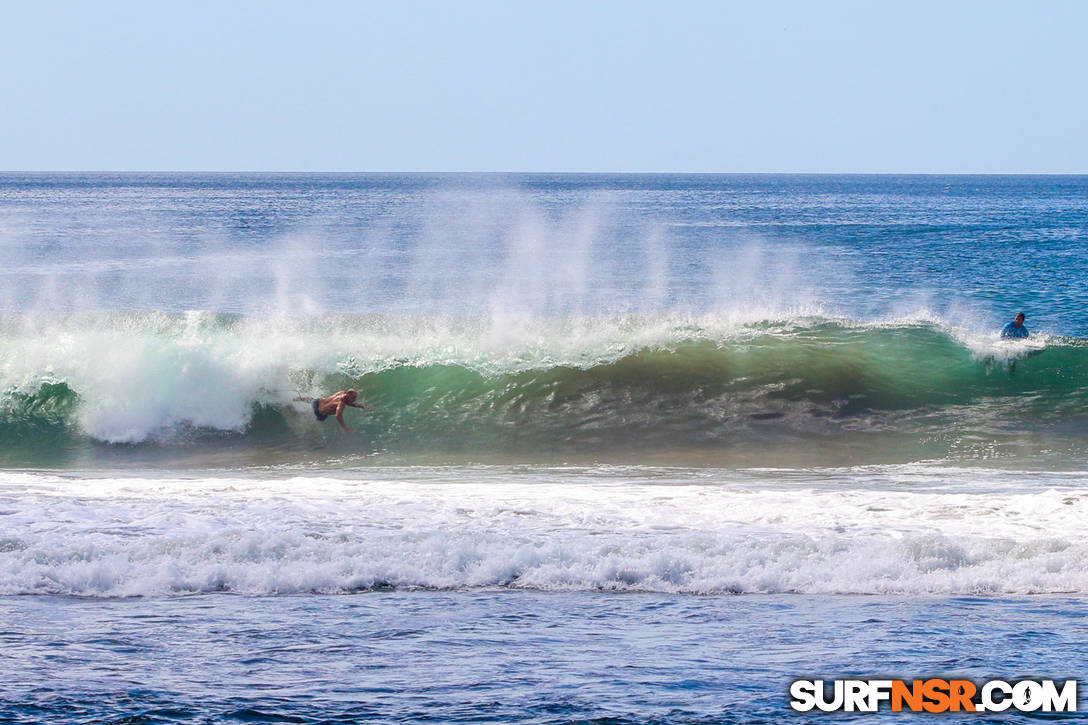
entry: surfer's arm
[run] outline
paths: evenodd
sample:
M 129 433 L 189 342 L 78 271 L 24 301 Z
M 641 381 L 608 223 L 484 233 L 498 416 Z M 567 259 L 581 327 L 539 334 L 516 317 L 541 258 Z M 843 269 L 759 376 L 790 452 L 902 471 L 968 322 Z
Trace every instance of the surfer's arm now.
M 346 404 L 342 401 L 340 401 L 337 406 L 335 417 L 340 426 L 346 431 L 353 432 L 350 428 L 346 426 L 343 416 L 343 412 L 346 406 Z

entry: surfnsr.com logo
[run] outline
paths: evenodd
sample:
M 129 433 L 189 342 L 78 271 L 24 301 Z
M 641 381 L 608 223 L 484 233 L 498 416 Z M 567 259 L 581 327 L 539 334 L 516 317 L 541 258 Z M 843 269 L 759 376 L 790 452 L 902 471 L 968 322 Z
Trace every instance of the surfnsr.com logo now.
M 922 680 L 881 680 L 877 679 L 795 680 L 790 687 L 790 705 L 795 711 L 806 712 L 814 709 L 822 711 L 875 712 L 885 707 L 894 712 L 1002 712 L 1010 709 L 1022 712 L 1077 712 L 1077 681 L 1068 679 L 1059 686 L 1055 680 L 1025 680 L 1014 682 L 991 680 L 978 685 L 968 680 L 933 679 Z

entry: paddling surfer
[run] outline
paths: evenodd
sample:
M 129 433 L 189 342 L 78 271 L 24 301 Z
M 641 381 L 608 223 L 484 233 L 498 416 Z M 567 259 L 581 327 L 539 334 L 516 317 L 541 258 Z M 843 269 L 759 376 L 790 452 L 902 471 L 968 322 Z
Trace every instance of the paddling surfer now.
M 353 432 L 346 425 L 343 418 L 343 412 L 346 407 L 354 407 L 364 410 L 364 406 L 355 402 L 357 398 L 357 391 L 353 389 L 339 391 L 326 397 L 312 399 L 300 397 L 296 401 L 310 402 L 316 419 L 323 422 L 330 416 L 334 416 L 341 427 L 346 431 Z

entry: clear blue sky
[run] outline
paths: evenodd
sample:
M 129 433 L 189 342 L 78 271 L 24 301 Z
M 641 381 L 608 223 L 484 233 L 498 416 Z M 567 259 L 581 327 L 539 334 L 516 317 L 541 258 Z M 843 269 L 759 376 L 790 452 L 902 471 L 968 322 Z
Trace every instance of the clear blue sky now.
M 1088 172 L 1088 2 L 836 2 L 404 2 L 7 2 L 0 6 L 0 170 L 575 171 L 816 172 Z

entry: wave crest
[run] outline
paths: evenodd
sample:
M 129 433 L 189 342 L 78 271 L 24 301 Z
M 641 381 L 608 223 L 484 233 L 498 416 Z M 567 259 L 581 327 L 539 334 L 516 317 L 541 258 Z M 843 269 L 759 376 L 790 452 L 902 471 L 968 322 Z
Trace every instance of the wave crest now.
M 521 327 L 497 327 L 471 320 L 341 316 L 282 321 L 193 313 L 53 319 L 47 323 L 9 320 L 3 331 L 5 393 L 0 428 L 21 446 L 42 442 L 170 443 L 233 439 L 257 446 L 312 447 L 315 435 L 334 450 L 597 451 L 685 447 L 774 446 L 791 439 L 887 434 L 914 441 L 933 441 L 953 428 L 994 436 L 1042 430 L 1080 431 L 1088 420 L 1088 348 L 1083 340 L 1037 338 L 1024 344 L 971 335 L 938 323 L 862 323 L 813 317 L 743 322 L 715 317 L 649 316 L 530 321 Z M 365 414 L 349 413 L 363 438 L 345 437 L 327 426 L 316 428 L 307 406 L 292 401 L 348 387 L 356 387 L 369 407 Z

